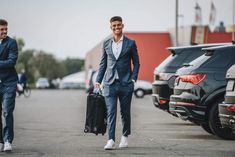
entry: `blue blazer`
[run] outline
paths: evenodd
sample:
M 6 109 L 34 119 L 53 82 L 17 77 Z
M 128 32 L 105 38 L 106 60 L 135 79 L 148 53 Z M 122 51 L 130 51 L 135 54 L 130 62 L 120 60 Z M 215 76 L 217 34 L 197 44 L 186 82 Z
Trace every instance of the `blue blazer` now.
M 117 70 L 118 75 L 120 81 L 122 85 L 126 85 L 132 82 L 132 80 L 136 81 L 138 77 L 139 68 L 140 66 L 138 53 L 136 44 L 134 40 L 131 40 L 124 36 L 123 41 L 122 50 L 120 54 L 118 59 L 116 59 L 112 51 L 112 38 L 108 39 L 109 40 L 104 41 L 103 48 L 103 55 L 102 55 L 100 64 L 99 68 L 99 72 L 96 79 L 96 82 L 101 83 L 103 79 L 103 81 L 104 85 L 108 85 L 112 84 L 115 79 L 115 71 Z M 133 64 L 133 69 L 131 64 L 131 63 Z
M 17 63 L 18 53 L 18 47 L 16 42 L 17 41 L 9 37 L 5 37 L 7 38 L 3 39 L 0 45 L 0 77 L 1 83 L 2 83 L 7 86 L 16 86 L 18 79 L 17 73 L 15 69 L 16 61 Z

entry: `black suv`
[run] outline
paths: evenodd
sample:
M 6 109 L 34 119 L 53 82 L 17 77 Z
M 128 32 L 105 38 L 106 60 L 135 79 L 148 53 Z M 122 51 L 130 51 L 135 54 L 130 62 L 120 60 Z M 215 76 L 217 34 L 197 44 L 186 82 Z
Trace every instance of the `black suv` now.
M 219 104 L 219 115 L 222 126 L 226 128 L 231 128 L 234 132 L 235 130 L 235 87 L 234 89 L 235 81 L 235 65 L 231 66 L 233 67 L 230 67 L 228 71 L 227 70 L 226 78 L 228 82 L 227 85 L 226 90 L 225 99 L 223 103 Z
M 227 139 L 235 139 L 235 137 L 231 130 L 224 129 L 221 125 L 218 114 L 218 104 L 224 100 L 224 96 L 227 82 L 226 83 L 225 74 L 229 67 L 235 63 L 235 45 L 226 46 L 212 47 L 208 48 L 204 48 L 201 50 L 205 51 L 205 54 L 199 57 L 190 63 L 186 66 L 177 70 L 177 74 L 178 76 L 175 81 L 174 94 L 170 98 L 169 109 L 173 114 L 177 114 L 181 118 L 185 120 L 189 120 L 197 124 L 201 125 L 203 129 L 210 133 L 215 134 L 220 137 Z
M 225 43 L 221 43 L 223 44 L 205 44 L 192 46 L 176 47 L 171 47 L 166 49 L 172 54 L 164 60 L 159 66 L 155 68 L 154 73 L 154 81 L 152 84 L 152 92 L 153 90 L 152 99 L 153 103 L 156 107 L 166 111 L 169 111 L 169 99 L 171 94 L 173 94 L 173 89 L 175 78 L 175 74 L 177 69 L 182 67 L 183 65 L 188 63 L 205 53 L 200 49 L 207 47 L 216 46 L 227 44 Z

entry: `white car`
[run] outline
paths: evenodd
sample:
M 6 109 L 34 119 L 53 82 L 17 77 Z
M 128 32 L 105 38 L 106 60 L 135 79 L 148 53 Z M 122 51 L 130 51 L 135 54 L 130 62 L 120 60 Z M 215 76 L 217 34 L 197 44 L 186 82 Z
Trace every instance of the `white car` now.
M 141 80 L 137 80 L 135 84 L 134 91 L 135 96 L 138 98 L 142 98 L 146 95 L 148 94 L 152 94 L 152 83 L 147 81 Z M 96 79 L 98 72 L 99 71 L 93 71 L 90 75 L 89 80 L 91 80 L 86 82 L 89 82 L 89 86 L 88 84 L 87 89 L 88 92 L 92 92 L 93 90 Z
M 36 83 L 36 88 L 41 89 L 49 88 L 50 84 L 49 86 L 49 82 L 47 78 L 39 78 Z
M 137 80 L 134 87 L 134 93 L 137 98 L 143 98 L 145 95 L 153 93 L 152 92 L 152 86 L 151 82 L 146 81 L 142 80 Z

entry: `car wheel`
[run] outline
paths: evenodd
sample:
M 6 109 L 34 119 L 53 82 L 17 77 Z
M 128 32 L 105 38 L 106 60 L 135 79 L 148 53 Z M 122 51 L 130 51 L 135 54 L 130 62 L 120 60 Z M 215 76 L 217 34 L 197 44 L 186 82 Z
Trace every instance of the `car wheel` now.
M 144 94 L 144 90 L 142 89 L 138 89 L 134 91 L 135 96 L 138 98 L 143 98 L 145 93 Z
M 208 123 L 204 123 L 202 124 L 201 125 L 202 129 L 211 134 L 214 134 L 210 127 Z
M 229 128 L 223 128 L 220 121 L 218 114 L 219 114 L 218 109 L 218 104 L 221 103 L 222 103 L 223 99 L 220 99 L 214 103 L 209 112 L 209 124 L 210 128 L 214 134 L 221 138 L 230 140 L 234 140 L 235 139 L 235 135 L 231 129 Z

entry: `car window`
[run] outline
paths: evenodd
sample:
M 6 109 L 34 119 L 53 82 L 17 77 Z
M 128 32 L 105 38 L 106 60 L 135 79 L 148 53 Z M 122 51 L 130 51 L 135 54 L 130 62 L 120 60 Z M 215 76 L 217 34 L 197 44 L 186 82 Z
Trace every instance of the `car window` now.
M 203 52 L 199 49 L 194 50 L 190 49 L 186 50 L 183 50 L 182 53 L 177 54 L 173 55 L 171 55 L 161 63 L 158 67 L 158 69 L 161 69 L 165 67 L 180 67 L 184 64 L 182 63 L 188 63 L 192 61 L 194 59 L 203 54 Z
M 206 63 L 203 65 L 209 68 L 221 68 L 229 66 L 233 61 L 235 57 L 235 55 L 232 51 L 226 50 L 222 50 L 224 51 L 221 51 L 217 53 L 215 53 L 211 59 L 212 60 L 210 60 Z
M 172 63 L 172 60 L 178 55 L 173 55 L 175 56 L 171 55 L 167 57 L 158 67 L 158 69 L 161 69 L 165 67 L 165 66 L 170 64 L 171 61 Z
M 186 56 L 182 63 L 188 63 L 195 59 L 196 58 L 202 55 L 203 54 L 205 53 L 202 51 L 201 52 L 201 47 L 200 49 L 192 50 L 187 50 L 185 53 Z
M 210 56 L 208 56 L 204 54 L 202 55 L 189 63 L 189 65 L 196 67 L 195 68 L 200 66 L 210 58 L 212 57 Z

